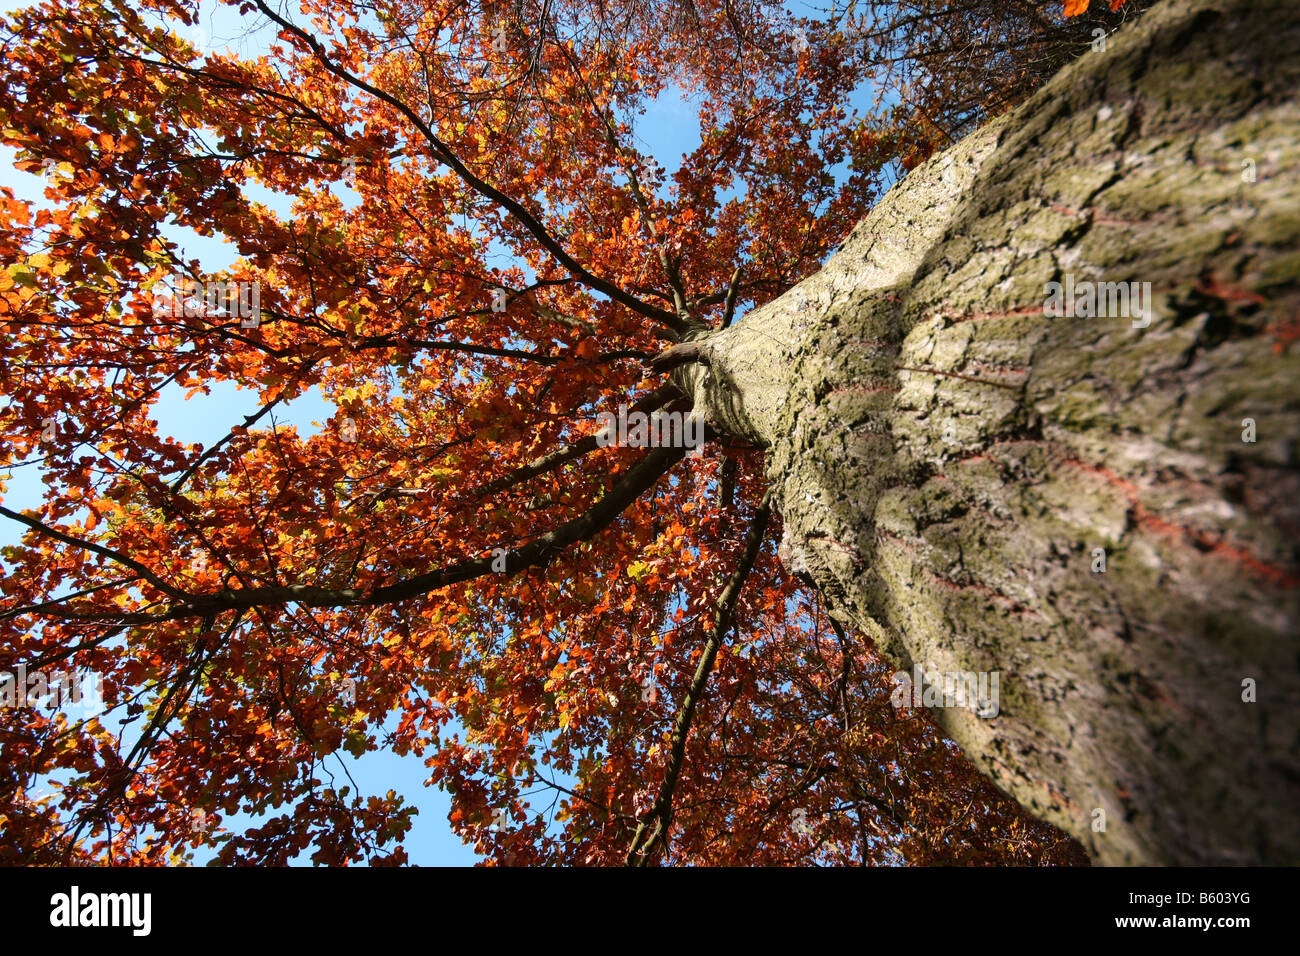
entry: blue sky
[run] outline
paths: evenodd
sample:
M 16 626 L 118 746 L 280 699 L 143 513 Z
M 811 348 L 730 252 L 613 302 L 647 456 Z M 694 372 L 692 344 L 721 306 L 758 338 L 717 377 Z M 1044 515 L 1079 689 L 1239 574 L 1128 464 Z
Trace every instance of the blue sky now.
M 341 752 L 341 758 L 363 794 L 382 794 L 392 788 L 420 810 L 404 843 L 412 863 L 423 865 L 472 865 L 479 857 L 453 834 L 447 820 L 451 800 L 442 791 L 422 785 L 428 774 L 421 757 L 401 757 L 381 751 L 355 758 Z M 226 434 L 230 426 L 257 409 L 256 391 L 240 390 L 230 383 L 216 383 L 209 395 L 197 394 L 187 400 L 178 386 L 165 388 L 155 408 L 160 432 L 182 441 L 210 446 Z M 651 104 L 637 122 L 638 144 L 671 173 L 700 142 L 697 111 L 675 88 Z M 265 49 L 264 35 L 241 36 L 237 18 L 224 6 L 213 13 L 207 3 L 199 26 L 180 30 L 191 41 L 252 56 Z M 236 260 L 235 248 L 220 238 L 205 238 L 189 230 L 169 224 L 162 231 L 180 247 L 183 258 L 197 258 L 206 272 L 223 269 Z M 296 426 L 303 435 L 313 434 L 335 409 L 314 390 L 276 411 L 276 422 Z M 15 511 L 38 506 L 45 492 L 40 466 L 15 467 L 9 475 L 2 502 Z M 0 185 L 11 187 L 18 198 L 44 203 L 42 178 L 14 169 L 15 151 L 0 145 Z M 286 217 L 289 213 L 289 199 L 254 185 L 248 193 Z M 0 520 L 0 546 L 19 542 L 17 524 Z M 792 11 L 811 16 L 817 12 L 808 4 L 789 4 Z M 865 112 L 869 97 L 864 90 L 851 104 Z M 14 10 L 26 4 L 0 0 L 0 11 Z M 248 819 L 229 818 L 222 825 L 237 827 Z M 343 187 L 341 195 L 345 204 L 356 197 Z M 195 862 L 203 863 L 212 853 L 199 851 Z

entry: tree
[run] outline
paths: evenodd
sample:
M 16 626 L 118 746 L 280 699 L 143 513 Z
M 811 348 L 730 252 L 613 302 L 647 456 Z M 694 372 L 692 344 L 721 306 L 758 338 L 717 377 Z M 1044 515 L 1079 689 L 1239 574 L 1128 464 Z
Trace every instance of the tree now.
M 217 837 L 224 862 L 282 861 L 311 846 L 316 862 L 401 862 L 410 813 L 397 794 L 364 799 L 326 780 L 325 760 L 382 746 L 420 755 L 455 798 L 452 824 L 500 862 L 1076 861 L 1077 845 L 1025 815 L 960 758 L 892 672 L 1000 675 L 994 717 L 954 705 L 935 710 L 939 725 L 1001 789 L 1107 861 L 1294 857 L 1295 744 L 1282 718 L 1297 686 L 1285 639 L 1295 608 L 1292 359 L 1294 199 L 1294 13 L 1248 19 L 1236 3 L 1170 2 L 1091 50 L 1087 21 L 1045 15 L 1048 5 L 922 4 L 914 17 L 874 3 L 885 44 L 851 11 L 801 23 L 745 3 L 686 3 L 672 12 L 633 3 L 316 5 L 300 20 L 258 0 L 239 9 L 275 24 L 277 43 L 266 57 L 200 56 L 153 14 L 193 21 L 179 3 L 54 5 L 14 17 L 2 135 L 50 178 L 51 211 L 6 198 L 3 452 L 9 464 L 39 455 L 51 477 L 43 509 L 0 512 L 29 531 L 6 555 L 3 669 L 93 671 L 133 724 L 79 723 L 29 707 L 3 710 L 5 858 L 166 860 L 231 812 L 290 807 L 258 828 Z M 202 391 L 221 381 L 257 389 L 261 409 L 208 449 L 160 438 L 149 412 L 167 385 Z M 631 117 L 672 83 L 699 95 L 703 141 L 672 177 L 636 149 Z M 1044 317 L 1044 284 L 1075 268 L 1082 282 L 1152 282 L 1150 322 Z M 232 239 L 243 258 L 227 274 L 199 275 L 159 233 L 164 220 Z M 917 39 L 980 27 L 1008 65 L 974 72 L 966 94 L 947 96 L 964 60 Z M 275 411 L 318 388 L 339 410 L 317 435 L 276 424 Z M 871 72 L 889 95 L 865 118 L 844 104 Z M 250 199 L 250 183 L 295 197 L 287 218 Z M 539 786 L 558 797 L 552 819 L 527 813 L 523 796 Z M 71 774 L 54 800 L 31 797 L 31 781 Z M 1031 96 L 1074 38 L 1078 60 Z M 330 188 L 343 177 L 361 200 L 348 206 Z M 1246 416 L 1262 440 L 1230 442 Z M 1205 152 L 1190 186 L 1183 154 Z M 1133 10 L 1088 12 L 1113 26 Z M 1268 51 L 1268 71 L 1237 50 Z M 646 427 L 673 440 L 640 445 Z

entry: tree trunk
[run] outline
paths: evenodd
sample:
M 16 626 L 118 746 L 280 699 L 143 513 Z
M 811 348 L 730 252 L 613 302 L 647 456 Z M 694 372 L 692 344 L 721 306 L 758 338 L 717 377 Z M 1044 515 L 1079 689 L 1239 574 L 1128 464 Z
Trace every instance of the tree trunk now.
M 1289 343 L 1300 335 L 1300 190 L 1297 186 L 1300 4 L 1178 0 L 1161 5 L 1070 66 L 1026 103 L 911 173 L 886 196 L 817 275 L 724 331 L 702 335 L 699 361 L 673 373 L 719 429 L 763 445 L 784 528 L 780 554 L 787 567 L 821 589 L 837 618 L 866 635 L 900 671 L 998 672 L 1000 701 L 992 718 L 955 705 L 935 711 L 946 731 L 993 781 L 1032 812 L 1080 839 L 1099 863 L 1300 863 L 1297 646 L 1300 508 L 1296 357 Z M 1046 284 L 1071 277 L 1077 292 L 1085 281 L 1151 283 L 1150 315 L 1116 315 L 1123 303 L 1103 301 L 1093 315 L 1045 316 Z

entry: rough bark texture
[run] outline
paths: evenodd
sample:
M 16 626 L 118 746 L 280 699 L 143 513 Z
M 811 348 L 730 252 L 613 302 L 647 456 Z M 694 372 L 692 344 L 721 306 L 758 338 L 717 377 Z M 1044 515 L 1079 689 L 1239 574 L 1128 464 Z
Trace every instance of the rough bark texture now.
M 719 428 L 765 445 L 784 525 L 783 560 L 823 590 L 837 617 L 861 630 L 897 668 L 1000 672 L 1000 713 L 989 720 L 957 707 L 937 710 L 942 725 L 986 774 L 1032 812 L 1075 835 L 1100 863 L 1300 863 L 1299 656 L 1297 652 L 1300 504 L 1297 332 L 1300 327 L 1300 109 L 1300 4 L 1181 0 L 1162 4 L 1059 75 L 1028 102 L 913 172 L 884 199 L 815 277 L 727 329 L 701 338 L 701 362 L 673 372 Z M 1145 328 L 1128 317 L 1045 317 L 1045 284 L 1069 273 L 1078 280 L 1151 282 L 1155 313 Z M 1258 681 L 1258 703 L 1243 702 L 1243 679 Z M 1243 419 L 1253 419 L 1258 441 L 1243 442 Z M 1094 548 L 1105 548 L 1106 571 L 1094 572 Z M 1257 181 L 1245 182 L 1243 160 L 1253 160 Z

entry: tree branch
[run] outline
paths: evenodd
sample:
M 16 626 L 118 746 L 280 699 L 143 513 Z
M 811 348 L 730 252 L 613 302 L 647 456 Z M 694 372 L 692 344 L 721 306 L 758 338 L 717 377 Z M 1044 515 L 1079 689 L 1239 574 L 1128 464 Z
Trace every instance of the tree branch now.
M 676 716 L 665 776 L 655 803 L 639 825 L 625 860 L 629 865 L 645 867 L 657 843 L 666 849 L 672 818 L 672 802 L 685 755 L 685 747 L 698 702 L 703 694 L 719 650 L 732 626 L 739 595 L 759 553 L 771 513 L 770 500 L 772 492 L 769 488 L 751 522 L 745 548 L 737 567 L 720 594 L 714 618 L 714 626 L 697 666 L 690 688 Z
M 178 600 L 185 600 L 188 596 L 185 592 L 175 588 L 163 581 L 148 568 L 121 553 L 94 543 L 68 535 L 37 520 L 0 506 L 0 515 L 19 522 L 53 539 L 69 545 L 101 555 L 134 571 L 140 576 L 166 594 Z
M 59 540 L 103 554 L 132 568 L 180 603 L 158 614 L 60 611 L 49 616 L 73 620 L 110 620 L 121 624 L 138 625 L 196 617 L 210 617 L 226 611 L 295 603 L 310 607 L 377 606 L 401 601 L 495 572 L 499 559 L 491 555 L 464 561 L 367 591 L 352 588 L 326 588 L 308 585 L 295 585 L 220 591 L 214 594 L 194 595 L 170 587 L 137 562 L 102 547 L 70 537 L 1 507 L 0 512 L 29 524 Z M 514 575 L 528 568 L 547 565 L 557 553 L 576 542 L 592 537 L 612 524 L 616 518 L 685 454 L 685 448 L 654 448 L 629 469 L 612 490 L 581 515 L 507 554 L 503 571 Z
M 336 64 L 329 56 L 316 38 L 274 11 L 262 0 L 253 0 L 260 11 L 286 31 L 295 36 L 308 46 L 327 70 L 347 83 L 372 95 L 399 111 L 421 134 L 434 149 L 435 156 L 473 190 L 505 209 L 549 252 L 567 269 L 585 283 L 623 305 L 679 334 L 683 328 L 682 320 L 671 313 L 656 308 L 631 295 L 614 283 L 593 274 L 571 257 L 563 247 L 522 204 L 476 176 L 411 108 L 394 96 L 374 86 Z

